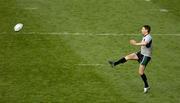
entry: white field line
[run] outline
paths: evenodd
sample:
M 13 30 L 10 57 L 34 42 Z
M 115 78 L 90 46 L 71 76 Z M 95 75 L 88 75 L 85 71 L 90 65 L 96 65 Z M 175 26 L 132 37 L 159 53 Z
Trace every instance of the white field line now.
M 127 34 L 129 33 L 120 33 L 122 34 L 114 33 L 76 33 L 62 32 L 17 32 L 13 33 L 1 32 L 0 35 L 11 34 L 22 35 L 20 34 L 35 35 L 63 35 L 61 36 L 65 35 L 80 36 L 127 36 L 125 35 L 130 36 L 139 36 L 140 34 L 133 33 Z M 180 36 L 180 34 L 151 34 L 154 36 Z
M 82 63 L 80 64 L 76 64 L 74 65 L 81 66 L 104 66 L 104 64 L 92 64 L 88 63 L 90 64 L 86 63 Z
M 169 12 L 169 10 L 165 9 L 160 9 L 160 12 Z
M 160 12 L 164 12 L 165 13 L 169 12 L 169 10 L 161 8 L 162 9 L 159 9 Z M 145 0 L 146 2 L 150 2 L 152 0 Z
M 23 9 L 27 10 L 37 10 L 39 8 L 35 7 L 27 7 Z
M 152 0 L 146 0 L 144 1 L 150 2 Z

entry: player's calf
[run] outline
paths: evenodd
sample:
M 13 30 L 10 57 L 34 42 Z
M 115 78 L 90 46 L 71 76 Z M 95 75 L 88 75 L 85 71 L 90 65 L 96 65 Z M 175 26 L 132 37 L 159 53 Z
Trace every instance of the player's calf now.
M 110 65 L 114 68 L 116 65 L 124 63 L 128 60 L 124 59 L 126 58 L 124 57 L 115 62 L 111 61 L 108 61 Z

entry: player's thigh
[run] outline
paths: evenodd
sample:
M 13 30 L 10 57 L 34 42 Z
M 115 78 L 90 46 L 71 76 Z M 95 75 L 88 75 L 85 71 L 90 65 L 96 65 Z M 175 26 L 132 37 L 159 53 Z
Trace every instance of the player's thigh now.
M 139 74 L 142 75 L 144 74 L 145 66 L 145 65 L 140 64 L 139 67 Z
M 138 60 L 138 57 L 136 53 L 132 53 L 130 54 L 126 56 L 125 55 L 126 60 Z

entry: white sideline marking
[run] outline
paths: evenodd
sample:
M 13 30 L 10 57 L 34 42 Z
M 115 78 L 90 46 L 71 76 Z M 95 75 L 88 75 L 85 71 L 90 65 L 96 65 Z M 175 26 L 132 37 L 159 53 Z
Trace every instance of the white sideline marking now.
M 35 35 L 65 35 L 80 36 L 127 36 L 125 35 L 130 36 L 139 36 L 140 34 L 133 33 L 129 34 L 125 33 L 127 34 L 120 33 L 122 34 L 114 33 L 76 33 L 62 32 L 46 32 L 48 33 L 44 32 L 16 32 L 12 33 L 2 32 L 1 31 L 0 35 L 4 34 L 2 35 L 9 34 L 14 34 L 18 35 L 22 34 L 33 35 L 37 34 Z M 152 36 L 180 36 L 180 34 L 152 34 Z
M 105 64 L 87 64 L 89 63 L 85 64 L 87 63 L 84 63 L 80 64 L 76 64 L 74 65 L 83 66 L 103 66 Z
M 166 9 L 160 9 L 160 12 L 170 12 Z
M 148 2 L 152 0 L 144 0 Z
M 50 35 L 71 35 L 80 36 L 78 35 L 83 36 L 92 36 L 90 35 L 94 36 L 92 35 L 106 36 L 113 35 L 111 36 L 125 35 L 138 35 L 134 33 L 135 34 L 122 34 L 108 33 L 75 33 L 61 32 L 53 32 L 45 33 L 39 32 L 35 32 L 23 33 L 22 31 L 22 34 L 34 34 L 47 35 L 47 34 Z
M 30 10 L 37 10 L 39 8 L 35 7 L 27 7 L 23 9 Z

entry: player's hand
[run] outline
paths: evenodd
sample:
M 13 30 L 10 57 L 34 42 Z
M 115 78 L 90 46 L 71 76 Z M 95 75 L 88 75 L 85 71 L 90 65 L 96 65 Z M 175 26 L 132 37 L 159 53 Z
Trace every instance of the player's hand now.
M 132 39 L 131 41 L 130 39 L 130 44 L 135 45 L 136 43 L 136 41 Z

